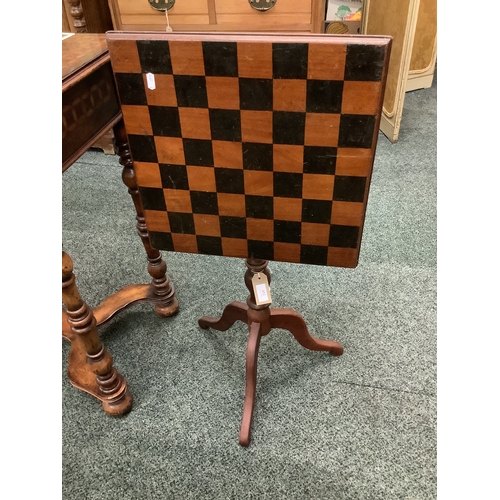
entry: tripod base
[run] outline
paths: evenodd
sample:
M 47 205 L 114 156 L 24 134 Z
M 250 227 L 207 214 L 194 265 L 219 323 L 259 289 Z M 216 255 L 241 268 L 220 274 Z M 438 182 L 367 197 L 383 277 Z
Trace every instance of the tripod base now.
M 235 301 L 226 306 L 220 319 L 206 316 L 199 319 L 199 326 L 205 329 L 212 328 L 219 331 L 226 331 L 238 320 L 247 323 L 249 328 L 249 336 L 246 353 L 246 384 L 243 414 L 239 438 L 239 444 L 246 447 L 250 444 L 250 436 L 256 389 L 257 367 L 257 358 L 261 337 L 268 334 L 273 327 L 290 331 L 298 342 L 307 349 L 315 351 L 326 351 L 335 356 L 340 356 L 343 352 L 343 346 L 337 342 L 315 338 L 309 333 L 305 322 L 302 316 L 292 309 L 272 308 L 255 306 L 250 295 L 249 300 L 249 305 Z M 247 261 L 247 266 L 252 270 Z M 253 304 L 255 308 L 248 306 Z

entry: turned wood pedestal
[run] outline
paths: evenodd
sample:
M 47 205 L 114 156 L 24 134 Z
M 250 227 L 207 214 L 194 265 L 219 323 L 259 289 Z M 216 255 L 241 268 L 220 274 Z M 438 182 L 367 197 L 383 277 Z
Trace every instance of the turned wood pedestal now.
M 211 328 L 221 331 L 226 331 L 238 320 L 248 324 L 249 336 L 246 353 L 246 383 L 242 422 L 239 437 L 239 443 L 246 448 L 250 443 L 251 425 L 255 400 L 257 372 L 257 359 L 261 337 L 266 335 L 274 328 L 287 329 L 304 348 L 315 351 L 326 351 L 335 356 L 339 356 L 344 352 L 341 344 L 337 342 L 315 338 L 309 332 L 302 316 L 292 309 L 272 308 L 268 304 L 257 306 L 252 280 L 253 276 L 260 273 L 265 274 L 270 284 L 271 276 L 268 267 L 268 261 L 260 259 L 246 259 L 247 270 L 244 277 L 246 285 L 250 292 L 245 305 L 245 303 L 234 301 L 227 305 L 219 319 L 206 316 L 199 319 L 199 327 L 206 329 Z

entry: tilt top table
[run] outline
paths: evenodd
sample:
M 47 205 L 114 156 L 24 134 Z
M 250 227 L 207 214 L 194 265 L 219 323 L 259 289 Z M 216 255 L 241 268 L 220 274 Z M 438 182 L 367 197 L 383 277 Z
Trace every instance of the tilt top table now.
M 174 290 L 166 274 L 167 267 L 158 250 L 152 247 L 144 222 L 143 209 L 139 197 L 128 144 L 110 62 L 105 34 L 74 34 L 62 39 L 62 169 L 63 173 L 100 138 L 112 127 L 116 141 L 115 145 L 123 168 L 122 178 L 133 200 L 137 215 L 137 229 L 146 251 L 148 263 L 148 271 L 152 279 L 151 284 L 137 284 L 129 285 L 108 297 L 92 311 L 82 299 L 76 286 L 72 259 L 64 250 L 62 256 L 62 336 L 72 343 L 68 359 L 68 376 L 72 385 L 92 395 L 101 401 L 104 409 L 111 416 L 121 416 L 132 408 L 132 399 L 126 381 L 113 365 L 113 359 L 101 342 L 96 328 L 105 323 L 122 310 L 137 302 L 153 302 L 157 313 L 164 318 L 177 313 L 179 307 Z
M 227 305 L 219 319 L 207 316 L 200 318 L 199 327 L 225 331 L 238 320 L 248 324 L 249 336 L 246 357 L 246 391 L 239 443 L 248 447 L 255 396 L 258 350 L 261 337 L 275 328 L 287 329 L 304 348 L 342 355 L 343 347 L 337 342 L 315 338 L 308 331 L 303 317 L 293 310 L 271 308 L 269 260 L 324 266 L 356 267 L 358 260 L 376 146 L 392 38 L 362 36 L 208 33 L 107 32 L 108 45 L 144 213 L 144 219 L 154 247 L 162 250 L 243 258 L 248 266 L 244 278 L 250 294 L 245 303 L 236 301 Z

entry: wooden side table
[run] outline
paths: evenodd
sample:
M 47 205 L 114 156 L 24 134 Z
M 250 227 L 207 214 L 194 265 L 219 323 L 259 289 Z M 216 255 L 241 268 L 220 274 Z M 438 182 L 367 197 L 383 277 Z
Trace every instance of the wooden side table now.
M 116 149 L 123 167 L 122 178 L 134 203 L 137 216 L 137 228 L 147 254 L 148 272 L 152 278 L 151 283 L 128 285 L 107 298 L 92 311 L 81 297 L 76 286 L 72 259 L 63 250 L 62 263 L 62 336 L 71 342 L 68 373 L 71 384 L 101 400 L 105 412 L 116 417 L 122 415 L 131 409 L 132 399 L 125 378 L 113 367 L 113 359 L 100 340 L 97 327 L 107 322 L 119 312 L 137 302 L 153 302 L 157 313 L 164 318 L 178 313 L 178 302 L 173 288 L 166 273 L 167 267 L 159 251 L 152 247 L 145 223 L 120 107 L 118 101 L 106 41 L 105 34 L 75 34 L 62 39 L 62 169 L 63 173 L 100 138 L 112 127 L 116 142 Z
M 352 268 L 357 266 L 375 154 L 392 39 L 383 37 L 239 33 L 200 33 L 108 32 L 107 40 L 131 150 L 146 223 L 154 247 L 169 251 L 243 258 L 248 268 L 243 278 L 250 293 L 246 302 L 232 301 L 218 318 L 205 315 L 198 320 L 199 327 L 226 331 L 238 320 L 247 323 L 249 332 L 246 356 L 246 389 L 239 443 L 248 447 L 256 390 L 258 350 L 261 338 L 274 329 L 287 329 L 304 348 L 340 356 L 344 350 L 340 343 L 311 336 L 301 315 L 292 309 L 271 308 L 269 261 Z

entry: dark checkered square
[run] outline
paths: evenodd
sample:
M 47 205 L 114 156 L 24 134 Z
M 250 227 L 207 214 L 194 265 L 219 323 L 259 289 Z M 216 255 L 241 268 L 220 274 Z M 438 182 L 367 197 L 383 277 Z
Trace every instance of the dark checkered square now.
M 240 108 L 243 110 L 258 110 L 269 111 L 273 109 L 273 81 L 268 79 L 244 78 L 240 78 L 239 81 Z
M 300 261 L 306 264 L 327 265 L 328 251 L 328 246 L 306 245 L 301 245 L 300 254 Z
M 137 42 L 137 46 L 142 72 L 146 73 L 161 74 L 172 74 L 172 68 L 170 54 L 169 45 L 160 41 L 150 40 L 140 40 Z
M 215 168 L 215 175 L 217 192 L 224 193 L 244 194 L 244 179 L 242 170 L 219 168 Z
M 272 196 L 261 196 L 245 195 L 246 217 L 254 219 L 273 219 L 273 207 L 274 205 Z
M 278 172 L 274 172 L 274 180 L 273 178 L 274 186 L 274 196 L 281 197 L 302 198 L 302 181 L 303 179 L 302 174 L 298 173 Z
M 321 223 L 330 223 L 331 218 L 332 202 L 327 200 L 318 200 L 304 199 L 302 203 L 302 221 L 306 222 Z
M 364 148 L 371 148 L 374 137 L 375 127 L 375 117 L 372 115 L 342 115 L 340 119 L 340 125 L 338 141 L 338 146 L 341 147 Z
M 273 113 L 273 142 L 277 144 L 301 145 L 304 144 L 305 118 L 305 113 L 277 111 Z
M 202 254 L 215 255 L 219 256 L 223 255 L 222 244 L 221 238 L 217 237 L 209 236 L 197 236 L 196 239 L 197 240 L 198 252 Z
M 213 166 L 214 162 L 212 144 L 211 140 L 185 139 L 183 141 L 184 154 L 185 160 L 187 165 Z
M 217 193 L 213 192 L 191 191 L 190 194 L 193 214 L 207 214 L 218 215 L 218 208 Z
M 163 188 L 178 189 L 186 190 L 189 189 L 189 185 L 186 166 L 184 165 L 176 165 L 160 164 L 159 169 L 162 185 Z
M 134 161 L 143 162 L 150 162 L 154 163 L 158 161 L 154 138 L 153 136 L 144 135 L 128 134 L 128 138 L 132 156 Z
M 154 231 L 149 231 L 152 246 L 155 248 L 160 248 L 167 251 L 174 251 L 174 247 L 173 243 L 172 234 L 170 233 Z
M 343 81 L 319 80 L 309 80 L 307 83 L 307 93 L 306 112 L 323 113 L 340 113 L 341 111 L 343 88 Z
M 329 246 L 334 247 L 339 247 L 356 248 L 358 240 L 359 234 L 359 228 L 354 226 L 338 225 L 332 225 L 330 229 Z
M 172 233 L 191 234 L 195 234 L 195 230 L 193 214 L 189 213 L 183 213 L 169 212 L 168 215 L 171 231 Z
M 187 107 L 204 108 L 208 107 L 208 98 L 205 77 L 200 76 L 174 75 L 174 83 L 178 106 Z
M 274 222 L 274 239 L 276 242 L 297 243 L 301 243 L 301 223 L 299 222 L 276 220 Z
M 241 127 L 240 112 L 237 110 L 215 109 L 210 109 L 209 112 L 210 122 L 210 126 L 212 134 L 212 139 L 217 140 L 238 142 L 241 141 Z
M 238 76 L 237 51 L 237 44 L 232 42 L 202 42 L 204 62 L 205 66 L 205 73 L 207 76 L 234 77 Z
M 334 186 L 333 199 L 337 201 L 363 202 L 365 193 L 366 183 L 366 177 L 340 176 L 336 176 Z
M 351 45 L 347 46 L 346 61 L 344 79 L 351 81 L 381 81 L 385 66 L 381 63 L 384 58 L 384 47 L 380 46 L 360 45 Z
M 163 190 L 162 189 L 146 187 L 139 187 L 139 193 L 143 201 L 143 208 L 146 210 L 156 210 L 165 211 L 166 207 Z
M 273 43 L 272 47 L 273 63 L 273 79 L 306 79 L 307 77 L 309 45 L 305 43 Z
M 303 163 L 304 173 L 335 175 L 335 169 L 337 153 L 337 148 L 332 147 L 305 146 L 304 149 Z
M 273 171 L 273 148 L 272 144 L 252 143 L 243 143 L 243 169 L 252 170 Z
M 248 240 L 248 257 L 253 258 L 258 258 L 268 260 L 273 260 L 274 256 L 274 243 L 269 241 Z
M 122 105 L 146 105 L 147 103 L 146 95 L 144 87 L 142 74 L 119 73 L 115 76 L 117 87 Z
M 246 224 L 246 217 L 239 217 L 221 216 L 220 219 L 221 236 L 229 238 L 241 238 L 245 239 L 247 237 Z
M 179 115 L 179 111 L 177 107 L 149 106 L 149 112 L 152 129 L 154 136 L 182 137 L 181 131 Z

